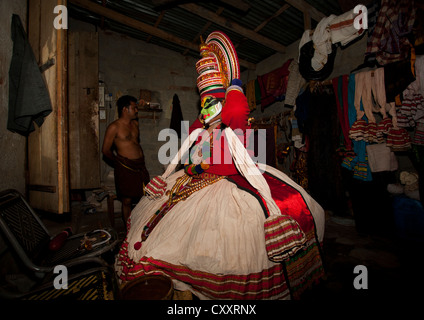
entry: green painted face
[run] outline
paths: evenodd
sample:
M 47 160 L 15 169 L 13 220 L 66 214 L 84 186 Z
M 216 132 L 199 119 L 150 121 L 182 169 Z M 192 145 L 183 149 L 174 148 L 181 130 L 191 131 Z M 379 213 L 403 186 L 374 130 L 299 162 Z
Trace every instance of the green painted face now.
M 203 100 L 201 106 L 202 104 L 202 108 L 201 113 L 206 124 L 208 123 L 218 115 L 219 115 L 222 109 L 222 105 L 221 102 L 217 99 L 211 96 L 206 96 Z

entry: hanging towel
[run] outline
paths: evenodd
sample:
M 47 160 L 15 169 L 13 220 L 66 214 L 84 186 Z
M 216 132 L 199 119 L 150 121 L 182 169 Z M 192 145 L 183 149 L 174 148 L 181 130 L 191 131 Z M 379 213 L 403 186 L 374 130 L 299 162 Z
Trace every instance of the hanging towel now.
M 9 104 L 7 129 L 25 136 L 35 130 L 34 121 L 39 127 L 43 124 L 44 118 L 51 113 L 52 107 L 48 91 L 24 29 L 18 15 L 12 15 L 11 35 L 13 42 L 13 52 L 9 72 Z

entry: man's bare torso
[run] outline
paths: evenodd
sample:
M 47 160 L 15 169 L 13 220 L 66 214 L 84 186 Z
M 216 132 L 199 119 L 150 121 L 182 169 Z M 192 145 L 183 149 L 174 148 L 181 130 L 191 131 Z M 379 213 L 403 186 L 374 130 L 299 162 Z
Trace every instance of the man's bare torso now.
M 117 132 L 114 138 L 114 144 L 116 148 L 117 153 L 121 156 L 125 157 L 129 159 L 138 159 L 143 156 L 143 152 L 141 147 L 139 143 L 139 129 L 137 121 L 131 121 L 129 125 L 123 122 L 118 119 L 114 123 L 117 127 Z

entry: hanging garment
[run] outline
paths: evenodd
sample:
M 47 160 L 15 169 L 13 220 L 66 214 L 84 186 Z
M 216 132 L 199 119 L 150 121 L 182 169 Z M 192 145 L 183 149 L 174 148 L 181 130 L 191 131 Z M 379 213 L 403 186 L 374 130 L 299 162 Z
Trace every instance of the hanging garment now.
M 331 14 L 330 16 L 323 18 L 318 24 L 312 36 L 312 40 L 314 45 L 314 52 L 313 56 L 311 60 L 311 65 L 314 71 L 319 71 L 327 64 L 328 57 L 332 52 L 332 45 L 329 26 L 332 21 L 336 16 Z
M 387 103 L 384 79 L 384 68 L 379 68 L 375 70 L 366 71 L 355 74 L 355 105 L 357 120 L 352 126 L 349 133 L 351 138 L 355 140 L 364 140 L 371 143 L 384 143 L 384 134 L 389 134 L 390 128 L 397 128 L 397 116 L 394 102 Z M 377 125 L 373 112 L 380 112 L 383 119 Z M 368 123 L 362 118 L 365 113 Z M 361 104 L 365 111 L 361 111 Z M 388 112 L 391 116 L 391 119 L 387 116 Z
M 311 92 L 308 84 L 304 91 L 300 93 L 296 100 L 296 109 L 294 113 L 295 116 L 297 120 L 297 126 L 299 130 L 302 134 L 308 134 L 306 124 L 310 117 L 309 118 L 309 113 L 311 97 Z
M 424 146 L 424 122 L 418 122 L 416 125 L 415 131 L 413 136 L 412 139 L 411 143 L 415 145 L 419 145 Z
M 424 98 L 420 92 L 419 82 L 420 81 L 416 80 L 407 87 L 402 93 L 403 99 L 400 106 L 397 109 L 398 125 L 401 127 L 415 127 L 416 121 L 424 117 Z
M 378 16 L 379 15 L 380 5 L 380 0 L 373 0 L 372 2 L 367 5 L 368 26 L 368 31 L 367 29 L 368 35 L 367 42 L 367 46 L 370 46 L 373 39 L 372 35 L 376 25 Z
M 402 93 L 403 98 L 402 102 L 399 108 L 397 108 L 397 114 L 399 127 L 408 128 L 414 128 L 414 131 L 411 142 L 413 144 L 420 145 L 424 144 L 424 98 L 421 93 L 422 93 L 420 84 L 422 80 L 417 78 L 417 80 L 410 84 L 406 90 Z
M 372 181 L 371 171 L 369 167 L 368 159 L 366 149 L 367 141 L 363 140 L 352 140 L 354 153 L 346 156 L 343 160 L 342 167 L 347 169 L 353 171 L 353 178 L 364 181 Z M 358 122 L 357 120 L 358 118 L 355 105 L 355 74 L 349 75 L 348 88 L 348 107 L 349 125 L 351 126 L 351 130 L 353 129 L 353 125 Z M 362 108 L 362 101 L 359 106 L 360 115 L 364 116 L 363 106 Z M 360 119 L 366 123 L 365 119 Z
M 247 98 L 250 111 L 256 110 L 256 99 L 255 84 L 256 80 L 249 80 L 246 86 L 246 98 Z
M 302 87 L 306 82 L 306 81 L 301 75 L 299 71 L 299 66 L 297 61 L 293 59 L 289 67 L 289 73 L 285 98 L 285 102 L 284 100 L 285 105 L 293 107 L 295 105 L 297 96 L 298 96 L 300 91 Z
M 385 65 L 389 63 L 406 59 L 409 53 L 410 47 L 410 43 L 407 37 L 411 32 L 415 22 L 416 11 L 415 6 L 415 1 L 407 0 L 382 0 L 375 27 L 371 35 L 367 45 L 366 54 L 376 54 L 377 61 L 381 65 Z
M 415 75 L 416 79 L 419 83 L 419 93 L 424 96 L 424 55 L 418 55 L 416 56 L 415 65 Z
M 285 98 L 289 73 L 289 67 L 292 60 L 291 58 L 280 67 L 266 74 L 257 77 L 261 92 L 261 107 L 262 111 L 268 106 L 277 101 L 283 101 Z
M 43 124 L 44 118 L 52 112 L 52 107 L 48 91 L 24 29 L 19 16 L 14 14 L 12 17 L 11 33 L 13 42 L 13 53 L 9 71 L 9 107 L 8 114 L 7 129 L 25 136 L 29 135 L 35 129 L 34 122 L 39 126 Z
M 327 60 L 323 68 L 317 71 L 312 67 L 312 58 L 315 53 L 315 49 L 314 42 L 311 40 L 303 45 L 300 49 L 299 62 L 299 70 L 302 76 L 307 80 L 315 80 L 319 81 L 324 80 L 329 77 L 333 70 L 335 58 L 337 52 L 337 48 L 333 43 L 330 55 L 328 55 Z
M 332 44 L 339 43 L 343 46 L 345 46 L 352 41 L 364 33 L 364 28 L 357 29 L 354 25 L 354 21 L 358 13 L 354 13 L 354 8 L 353 10 L 348 11 L 341 15 L 334 18 L 330 23 L 329 28 L 331 40 Z
M 315 90 L 311 94 L 309 113 L 309 119 L 306 124 L 309 137 L 310 137 L 307 155 L 308 177 L 308 189 L 313 197 L 326 209 L 336 212 L 340 212 L 344 211 L 343 206 L 345 194 L 344 195 L 341 177 L 340 159 L 336 151 L 339 147 L 340 143 L 340 127 L 338 123 L 338 118 L 336 100 L 333 91 L 332 86 L 324 86 Z
M 174 94 L 173 98 L 172 109 L 172 114 L 170 124 L 170 128 L 176 131 L 179 139 L 180 137 L 181 139 L 181 124 L 183 120 L 183 117 L 179 99 L 177 94 Z
M 347 89 L 348 79 L 348 75 L 342 75 L 344 76 L 337 77 L 332 80 L 333 85 L 333 89 L 335 94 L 337 106 L 337 112 L 343 136 L 345 149 L 348 151 L 352 151 L 352 142 L 349 136 L 349 132 L 350 126 L 349 127 L 348 108 L 348 93 Z

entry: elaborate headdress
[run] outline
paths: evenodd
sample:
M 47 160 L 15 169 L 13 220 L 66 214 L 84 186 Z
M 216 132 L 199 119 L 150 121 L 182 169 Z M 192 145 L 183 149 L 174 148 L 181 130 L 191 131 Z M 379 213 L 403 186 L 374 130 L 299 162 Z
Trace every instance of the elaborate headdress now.
M 205 96 L 210 95 L 216 98 L 225 98 L 226 89 L 231 85 L 233 79 L 240 79 L 240 67 L 236 51 L 231 41 L 227 35 L 220 31 L 214 31 L 207 37 L 206 41 L 201 43 L 200 48 L 200 53 L 202 57 L 196 64 L 196 70 L 199 75 L 197 79 L 197 84 L 202 102 Z

